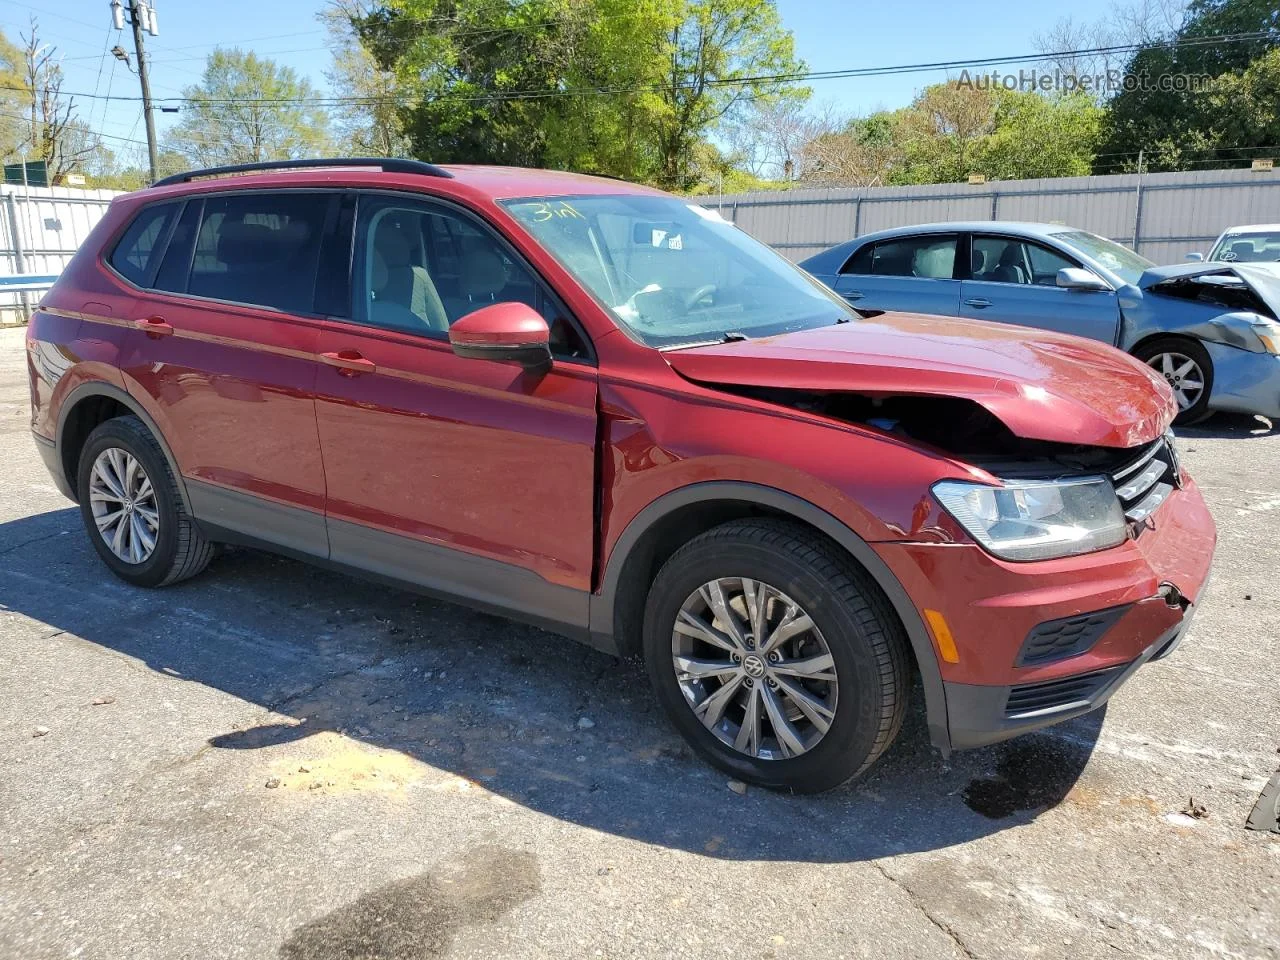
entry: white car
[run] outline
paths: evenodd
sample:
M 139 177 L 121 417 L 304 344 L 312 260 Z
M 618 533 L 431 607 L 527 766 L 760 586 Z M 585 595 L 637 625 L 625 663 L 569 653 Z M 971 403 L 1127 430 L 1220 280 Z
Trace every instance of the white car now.
M 1224 231 L 1214 244 L 1207 258 L 1199 253 L 1188 253 L 1186 259 L 1194 261 L 1255 262 L 1280 262 L 1280 224 L 1258 224 L 1231 227 Z

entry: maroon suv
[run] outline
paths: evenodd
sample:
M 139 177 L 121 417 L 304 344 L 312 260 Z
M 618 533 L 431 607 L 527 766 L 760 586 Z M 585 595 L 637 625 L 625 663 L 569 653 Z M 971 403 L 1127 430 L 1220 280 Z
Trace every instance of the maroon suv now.
M 714 213 L 685 199 L 614 181 L 560 173 L 353 159 L 184 173 L 116 201 L 35 313 L 27 336 L 34 434 L 56 483 L 79 504 L 90 539 L 110 570 L 133 584 L 158 587 L 201 572 L 218 542 L 253 545 L 526 619 L 617 654 L 642 654 L 663 708 L 700 754 L 743 780 L 816 791 L 860 773 L 894 741 L 918 670 L 932 739 L 943 750 L 985 744 L 1086 712 L 1104 702 L 1139 665 L 1167 654 L 1183 635 L 1209 569 L 1215 527 L 1167 432 L 1177 407 L 1165 382 L 1119 350 L 1074 337 L 968 320 L 859 312 Z

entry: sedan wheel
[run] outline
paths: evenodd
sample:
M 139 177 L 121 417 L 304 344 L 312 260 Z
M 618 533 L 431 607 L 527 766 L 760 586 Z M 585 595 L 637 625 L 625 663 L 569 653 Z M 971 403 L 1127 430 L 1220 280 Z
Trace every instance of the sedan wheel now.
M 796 757 L 814 748 L 829 730 L 836 713 L 838 679 L 832 654 L 820 631 L 798 603 L 768 583 L 737 577 L 709 581 L 690 594 L 679 610 L 672 635 L 672 662 L 680 688 L 696 717 L 718 740 L 752 759 L 771 760 Z
M 109 446 L 96 457 L 91 470 L 89 482 L 90 506 L 98 532 L 107 546 L 118 559 L 128 564 L 140 564 L 146 561 L 155 550 L 160 528 L 159 513 L 152 483 L 140 461 L 125 449 Z
M 1163 376 L 1172 388 L 1178 403 L 1180 413 L 1195 407 L 1203 395 L 1206 384 L 1206 377 L 1199 363 L 1193 358 L 1179 352 L 1164 352 L 1151 357 L 1147 361 L 1150 366 Z

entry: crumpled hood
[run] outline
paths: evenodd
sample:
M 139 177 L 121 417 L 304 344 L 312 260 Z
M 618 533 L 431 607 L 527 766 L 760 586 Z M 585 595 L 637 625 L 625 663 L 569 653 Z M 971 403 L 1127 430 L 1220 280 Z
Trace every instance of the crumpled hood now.
M 1234 263 L 1226 261 L 1208 261 L 1149 268 L 1140 277 L 1137 286 L 1144 291 L 1166 281 L 1205 277 L 1209 283 L 1215 278 L 1225 284 L 1243 282 L 1257 294 L 1276 316 L 1280 318 L 1280 263 L 1262 262 Z
M 1077 337 L 994 323 L 888 312 L 872 319 L 758 339 L 667 351 L 664 359 L 681 375 L 698 383 L 857 393 L 871 396 L 922 395 L 967 398 L 981 405 L 1021 438 L 1055 442 L 1125 448 L 1147 443 L 1167 429 L 1176 413 L 1176 403 L 1165 381 L 1137 360 L 1109 346 Z

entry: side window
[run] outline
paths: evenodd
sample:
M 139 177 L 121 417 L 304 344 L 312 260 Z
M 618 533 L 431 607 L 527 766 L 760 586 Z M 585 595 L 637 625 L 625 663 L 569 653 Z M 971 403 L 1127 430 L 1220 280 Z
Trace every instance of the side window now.
M 1027 243 L 1026 247 L 1032 275 L 1031 282 L 1038 285 L 1056 286 L 1058 271 L 1065 268 L 1079 267 L 1078 263 L 1059 253 L 1036 244 Z
M 955 235 L 927 235 L 884 241 L 859 252 L 850 263 L 850 272 L 889 276 L 949 279 L 953 278 L 958 241 Z
M 443 338 L 451 324 L 470 313 L 494 302 L 523 302 L 541 313 L 549 324 L 553 355 L 583 359 L 591 356 L 585 341 L 558 301 L 486 228 L 444 207 L 399 198 L 365 197 L 360 202 L 357 224 L 356 300 L 354 319 L 374 326 Z
M 139 286 L 147 286 L 159 247 L 165 238 L 170 224 L 178 209 L 179 203 L 167 203 L 146 207 L 137 214 L 110 254 L 109 262 L 116 271 L 131 282 Z
M 293 313 L 312 313 L 320 248 L 328 208 L 337 201 L 336 195 L 298 192 L 246 193 L 205 199 L 203 218 L 196 236 L 187 291 L 192 295 L 270 307 Z
M 866 275 L 873 273 L 873 257 L 874 245 L 867 244 L 860 248 L 846 263 L 840 272 L 846 274 Z
M 971 278 L 978 281 L 1018 284 L 1029 284 L 1033 282 L 1031 268 L 1027 258 L 1026 245 L 1016 238 L 988 236 L 973 236 L 971 251 L 972 260 Z
M 185 293 L 191 264 L 193 247 L 204 201 L 196 199 L 186 204 L 170 238 L 152 286 L 156 289 L 170 292 Z

